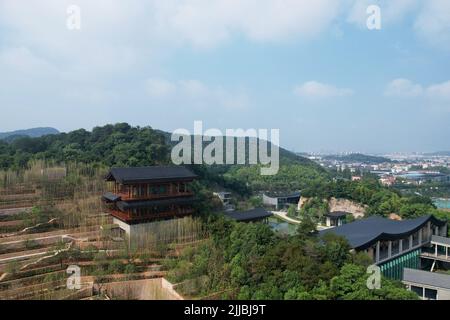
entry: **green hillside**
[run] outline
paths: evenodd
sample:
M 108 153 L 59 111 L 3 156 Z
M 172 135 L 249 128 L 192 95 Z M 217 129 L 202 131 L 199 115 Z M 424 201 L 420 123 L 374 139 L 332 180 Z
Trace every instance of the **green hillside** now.
M 155 130 L 150 127 L 133 127 L 125 123 L 96 127 L 91 131 L 81 129 L 67 133 L 43 136 L 38 138 L 24 137 L 19 137 L 10 142 L 0 141 L 0 169 L 18 169 L 26 167 L 29 161 L 37 159 L 59 162 L 74 162 L 103 165 L 108 167 L 117 166 L 142 166 L 171 164 L 170 156 L 171 150 L 176 142 L 170 141 L 170 134 L 166 132 Z M 211 166 L 199 165 L 192 166 L 192 168 L 201 178 L 209 183 L 215 183 L 242 193 L 248 193 L 250 188 L 255 190 L 268 189 L 300 188 L 311 179 L 327 177 L 327 173 L 320 166 L 309 160 L 280 147 L 280 170 L 278 175 L 263 178 L 259 173 L 259 166 L 241 165 L 215 165 Z

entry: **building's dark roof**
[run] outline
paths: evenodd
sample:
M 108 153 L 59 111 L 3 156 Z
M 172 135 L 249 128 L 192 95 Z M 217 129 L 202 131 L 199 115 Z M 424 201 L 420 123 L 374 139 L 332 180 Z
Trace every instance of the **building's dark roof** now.
M 271 192 L 265 193 L 266 196 L 272 198 L 297 198 L 301 196 L 301 193 L 297 191 L 297 192 L 286 193 L 278 192 Z
M 136 208 L 144 208 L 148 207 L 168 205 L 175 204 L 188 204 L 193 203 L 194 199 L 194 197 L 189 196 L 191 197 L 183 197 L 166 199 L 156 200 L 133 201 L 120 201 L 116 203 L 119 208 L 119 209 L 124 210 Z
M 425 271 L 419 270 L 414 269 L 404 268 L 403 273 L 403 281 L 411 283 L 415 283 L 421 285 L 426 285 L 434 287 L 443 288 L 450 290 L 450 275 L 444 274 Z
M 167 181 L 183 179 L 191 180 L 197 177 L 195 174 L 185 167 L 181 166 L 153 166 L 149 167 L 139 167 L 117 168 L 112 168 L 106 177 L 106 181 L 117 181 L 124 184 L 131 183 L 143 183 L 152 181 Z
M 256 208 L 251 210 L 245 211 L 237 211 L 229 212 L 225 213 L 226 216 L 237 221 L 250 221 L 263 219 L 272 216 L 272 213 L 265 210 L 266 209 L 260 208 Z
M 434 224 L 441 226 L 445 224 L 446 222 L 438 220 L 432 214 L 414 219 L 398 221 L 388 219 L 377 216 L 373 216 L 365 219 L 359 220 L 330 229 L 323 230 L 318 234 L 322 235 L 331 232 L 345 237 L 353 248 L 358 249 L 365 249 L 374 243 L 379 240 L 395 240 L 409 235 L 414 233 L 429 221 L 432 220 Z
M 120 200 L 120 196 L 117 195 L 110 192 L 107 192 L 102 195 L 103 199 L 107 200 L 108 201 L 115 202 L 119 200 Z
M 352 214 L 347 212 L 341 211 L 336 211 L 334 212 L 329 212 L 326 216 L 338 218 L 341 217 L 346 217 L 344 216 L 349 215 Z

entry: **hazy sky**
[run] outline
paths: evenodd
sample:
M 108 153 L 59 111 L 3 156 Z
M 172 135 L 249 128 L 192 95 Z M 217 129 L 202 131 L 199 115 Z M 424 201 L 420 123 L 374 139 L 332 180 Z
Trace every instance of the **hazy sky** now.
M 372 152 L 450 150 L 450 0 L 224 0 L 126 0 L 27 0 L 0 0 L 0 132 L 39 126 L 52 126 L 62 131 L 120 122 L 172 131 L 177 128 L 193 129 L 193 120 L 203 120 L 205 128 L 279 128 L 281 145 L 296 151 L 349 151 Z M 381 6 L 381 30 L 369 30 L 366 26 L 367 8 L 371 3 Z M 67 8 L 74 3 L 81 9 L 81 30 L 70 30 L 67 26 Z

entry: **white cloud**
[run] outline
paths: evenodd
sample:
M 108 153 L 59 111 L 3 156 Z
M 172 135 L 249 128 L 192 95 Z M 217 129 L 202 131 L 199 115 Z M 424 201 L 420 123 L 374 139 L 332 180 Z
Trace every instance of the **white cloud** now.
M 439 99 L 445 100 L 449 100 L 450 102 L 450 80 L 446 82 L 432 85 L 428 87 L 426 92 L 429 97 Z
M 349 96 L 353 94 L 353 90 L 346 88 L 339 88 L 332 85 L 322 83 L 315 81 L 310 81 L 305 83 L 294 88 L 294 93 L 298 96 L 311 99 L 315 99 L 328 98 Z
M 392 81 L 388 84 L 384 93 L 387 96 L 393 97 L 410 98 L 424 97 L 435 100 L 450 100 L 450 81 L 430 85 L 426 87 L 420 84 L 415 83 L 407 79 L 400 78 Z
M 415 29 L 421 38 L 430 43 L 439 47 L 443 47 L 450 50 L 450 1 L 446 0 L 425 0 L 424 6 L 415 23 Z
M 147 94 L 151 97 L 154 98 L 161 98 L 169 96 L 174 93 L 176 89 L 176 85 L 166 80 L 162 79 L 155 79 L 151 78 L 153 79 L 147 79 L 145 85 Z
M 390 82 L 384 92 L 385 96 L 398 97 L 417 97 L 423 94 L 423 89 L 421 85 L 413 83 L 413 82 L 407 79 L 400 78 L 394 80 Z
M 169 32 L 173 37 L 189 43 L 197 47 L 207 48 L 216 46 L 227 40 L 235 33 L 240 33 L 252 40 L 264 42 L 282 40 L 292 36 L 309 37 L 318 34 L 336 18 L 339 12 L 340 1 L 332 0 L 316 0 L 312 2 L 308 0 L 204 0 L 189 1 L 185 0 L 176 1 L 157 0 L 155 6 L 158 28 L 165 33 Z
M 247 94 L 242 90 L 230 90 L 226 89 L 221 86 L 209 86 L 198 80 L 191 79 L 176 81 L 171 81 L 164 79 L 158 79 L 152 78 L 145 81 L 147 95 L 152 99 L 159 99 L 160 102 L 163 98 L 166 102 L 188 106 L 206 108 L 213 108 L 218 107 L 228 109 L 245 109 L 249 107 L 249 99 Z

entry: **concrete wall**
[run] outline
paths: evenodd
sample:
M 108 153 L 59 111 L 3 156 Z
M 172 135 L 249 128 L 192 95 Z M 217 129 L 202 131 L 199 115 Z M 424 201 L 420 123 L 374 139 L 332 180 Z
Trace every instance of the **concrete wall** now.
M 438 292 L 438 300 L 450 300 L 450 290 L 446 289 L 439 289 Z
M 158 278 L 154 279 L 150 279 L 126 281 L 107 283 L 102 285 L 101 292 L 106 293 L 111 299 L 126 300 L 181 300 L 183 299 L 173 288 L 172 284 L 163 278 Z
M 273 206 L 278 209 L 278 198 L 274 198 L 267 196 L 264 193 L 263 196 L 263 203 L 264 205 Z

